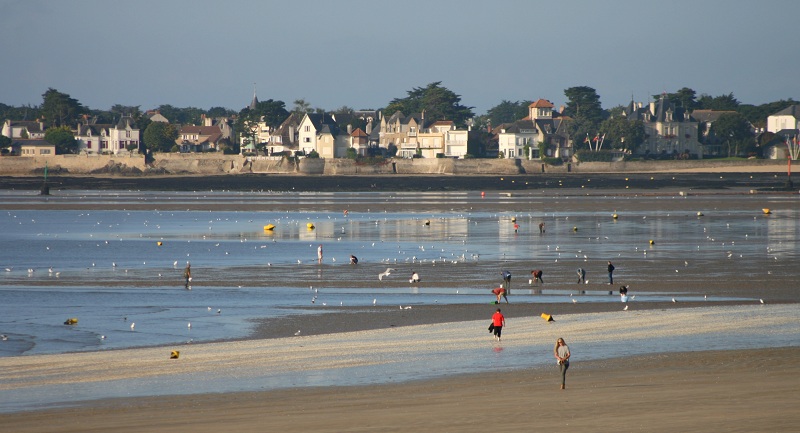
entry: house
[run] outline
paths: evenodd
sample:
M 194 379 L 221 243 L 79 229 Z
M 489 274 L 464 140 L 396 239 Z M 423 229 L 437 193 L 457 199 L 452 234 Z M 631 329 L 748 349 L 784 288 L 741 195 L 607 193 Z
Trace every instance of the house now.
M 46 131 L 45 125 L 43 121 L 17 121 L 6 119 L 3 124 L 2 131 L 2 135 L 14 139 L 33 139 L 31 140 L 43 139 Z
M 529 116 L 509 124 L 502 125 L 497 132 L 497 139 L 498 151 L 508 158 L 516 158 L 539 159 L 541 156 L 567 158 L 571 157 L 572 151 L 571 141 L 566 131 L 565 122 L 568 118 L 555 111 L 554 106 L 549 100 L 539 99 L 529 105 Z M 540 155 L 539 143 L 544 143 L 546 155 Z M 527 147 L 529 153 L 525 153 Z
M 666 99 L 666 95 L 662 94 L 658 101 L 650 102 L 649 106 L 645 107 L 640 103 L 631 102 L 623 111 L 623 115 L 630 121 L 641 120 L 645 128 L 645 140 L 633 153 L 640 155 L 676 155 L 681 154 L 694 155 L 698 158 L 702 158 L 704 154 L 718 155 L 722 150 L 713 148 L 706 150 L 698 140 L 698 123 L 683 107 L 677 106 Z
M 356 128 L 350 135 L 350 148 L 354 149 L 357 155 L 362 156 L 367 156 L 369 149 L 369 135 L 365 131 L 360 128 Z
M 298 150 L 298 141 L 299 137 L 298 133 L 300 122 L 303 119 L 296 113 L 290 113 L 290 115 L 283 121 L 279 127 L 275 128 L 271 131 L 267 142 L 266 149 L 269 155 L 274 155 L 287 152 L 293 152 Z
M 200 126 L 189 125 L 181 127 L 178 137 L 175 142 L 180 148 L 180 152 L 192 152 L 215 151 L 219 149 L 223 138 L 222 131 L 219 126 Z
M 148 117 L 151 122 L 156 122 L 169 123 L 169 120 L 164 116 L 157 110 L 151 110 L 146 112 L 146 116 Z
M 312 151 L 316 151 L 321 158 L 334 158 L 346 156 L 346 152 L 350 142 L 350 138 L 349 134 L 341 132 L 333 115 L 324 113 L 306 113 L 300 122 L 298 132 L 298 150 L 306 154 Z
M 788 107 L 773 114 L 768 116 L 767 121 L 767 131 L 777 134 L 786 130 L 792 130 L 796 131 L 800 130 L 800 104 L 796 104 Z
M 44 156 L 47 157 L 56 155 L 55 145 L 49 143 L 41 139 L 18 139 L 11 142 L 11 154 L 24 157 Z
M 126 151 L 129 146 L 134 147 L 138 150 L 140 143 L 140 132 L 131 116 L 122 116 L 116 123 L 110 124 L 100 124 L 96 123 L 96 118 L 91 119 L 84 117 L 83 123 L 79 123 L 73 133 L 78 144 L 78 150 L 82 153 L 111 153 L 116 154 L 122 151 Z

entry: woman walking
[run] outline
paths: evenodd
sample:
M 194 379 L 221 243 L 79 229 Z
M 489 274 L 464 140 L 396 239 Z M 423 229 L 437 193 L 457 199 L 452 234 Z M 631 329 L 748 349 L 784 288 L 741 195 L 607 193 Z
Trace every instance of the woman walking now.
M 561 389 L 564 390 L 565 388 L 565 379 L 567 370 L 569 367 L 570 350 L 563 338 L 558 338 L 555 344 L 554 351 L 554 355 L 560 368 L 561 378 Z
M 505 326 L 505 320 L 504 316 L 501 312 L 501 308 L 498 308 L 492 317 L 493 331 L 495 339 L 499 342 L 501 339 L 502 328 Z

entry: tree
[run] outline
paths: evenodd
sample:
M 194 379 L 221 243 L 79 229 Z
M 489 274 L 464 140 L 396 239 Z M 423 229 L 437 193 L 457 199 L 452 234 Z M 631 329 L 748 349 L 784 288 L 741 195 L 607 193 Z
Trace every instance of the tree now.
M 2 135 L 0 135 L 0 151 L 6 151 L 7 148 L 11 145 L 12 141 L 9 137 Z
M 56 154 L 69 154 L 76 153 L 78 148 L 78 143 L 69 127 L 65 126 L 61 126 L 57 127 L 51 127 L 46 130 L 44 138 L 46 142 L 53 144 L 56 148 Z
M 173 123 L 178 124 L 186 124 L 199 125 L 201 121 L 201 116 L 206 113 L 199 108 L 191 107 L 181 108 L 172 106 L 168 104 L 160 105 L 157 109 L 159 112 Z
M 246 107 L 240 111 L 235 123 L 235 129 L 242 132 L 256 146 L 262 145 L 258 141 L 258 133 L 261 127 L 259 122 L 263 122 L 271 128 L 276 128 L 289 116 L 289 112 L 286 110 L 284 101 L 270 99 L 265 101 L 259 101 L 254 108 Z
M 178 137 L 178 130 L 171 124 L 160 122 L 151 122 L 144 132 L 143 138 L 146 148 L 153 151 L 168 152 L 176 145 L 175 141 Z
M 408 114 L 415 113 L 424 113 L 426 119 L 443 120 L 451 120 L 458 126 L 465 126 L 468 119 L 473 117 L 472 107 L 461 105 L 461 97 L 448 89 L 441 86 L 441 81 L 428 84 L 425 88 L 418 87 L 407 92 L 408 96 L 404 98 L 394 98 L 383 111 L 386 116 L 390 116 L 398 111 Z
M 736 111 L 741 103 L 734 97 L 733 93 L 728 93 L 730 94 L 713 97 L 707 94 L 702 94 L 698 100 L 698 108 L 722 111 Z
M 711 126 L 712 132 L 719 138 L 727 143 L 728 149 L 728 157 L 739 155 L 739 149 L 746 150 L 755 145 L 754 138 L 749 122 L 740 113 L 723 113 Z
M 45 118 L 53 126 L 68 126 L 76 121 L 80 115 L 88 111 L 77 101 L 66 93 L 62 93 L 50 87 L 43 95 L 43 103 L 41 108 L 42 114 Z
M 300 117 L 307 113 L 312 113 L 313 109 L 311 108 L 311 104 L 307 102 L 303 97 L 294 101 L 294 107 L 292 111 L 293 113 L 297 113 Z
M 564 93 L 568 100 L 563 114 L 576 118 L 580 118 L 598 125 L 606 117 L 600 102 L 600 98 L 595 89 L 585 86 L 567 88 Z
M 608 144 L 611 148 L 633 152 L 645 141 L 645 130 L 643 122 L 639 120 L 631 121 L 624 117 L 620 116 L 616 116 L 605 120 L 600 126 L 600 132 L 604 137 L 604 144 Z
M 231 117 L 237 113 L 232 110 L 222 107 L 212 107 L 207 111 L 206 116 L 212 118 Z
M 685 109 L 690 112 L 697 108 L 700 108 L 696 99 L 696 92 L 692 89 L 684 87 L 673 93 L 667 93 L 663 95 L 668 102 L 670 102 Z M 662 95 L 653 95 L 653 100 L 658 100 Z
M 499 104 L 489 109 L 486 114 L 492 125 L 496 126 L 505 123 L 509 123 L 526 117 L 529 113 L 528 108 L 532 101 L 517 101 L 513 102 L 505 100 L 502 100 Z

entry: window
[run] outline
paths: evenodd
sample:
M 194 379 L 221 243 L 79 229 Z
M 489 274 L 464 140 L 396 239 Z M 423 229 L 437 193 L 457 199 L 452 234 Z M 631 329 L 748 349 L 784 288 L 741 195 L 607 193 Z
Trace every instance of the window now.
M 45 154 L 49 154 L 51 153 L 51 149 L 40 149 L 40 154 L 45 155 Z
M 310 132 L 310 126 L 306 125 L 308 126 L 305 126 L 305 132 Z
M 311 137 L 305 137 L 304 140 L 304 142 L 309 143 L 311 141 L 310 138 Z
M 92 141 L 90 140 L 88 141 L 87 142 L 87 149 L 92 149 Z

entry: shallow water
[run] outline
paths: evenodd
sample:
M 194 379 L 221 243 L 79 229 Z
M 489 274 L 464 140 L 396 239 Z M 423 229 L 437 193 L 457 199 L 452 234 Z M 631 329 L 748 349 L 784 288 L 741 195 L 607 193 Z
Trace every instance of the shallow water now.
M 487 199 L 465 192 L 424 194 L 354 193 L 298 194 L 205 192 L 201 193 L 107 192 L 72 191 L 45 199 L 50 202 L 124 206 L 138 203 L 196 205 L 198 201 L 222 206 L 258 203 L 260 207 L 291 208 L 291 211 L 111 210 L 10 210 L 0 212 L 0 269 L 0 294 L 3 298 L 0 332 L 10 337 L 0 345 L 0 356 L 71 352 L 244 338 L 252 331 L 253 319 L 330 311 L 338 306 L 485 303 L 493 297 L 487 291 L 500 283 L 498 266 L 514 272 L 514 295 L 519 302 L 563 302 L 573 293 L 585 302 L 619 302 L 619 297 L 607 295 L 605 260 L 616 262 L 615 280 L 637 287 L 655 279 L 694 282 L 740 274 L 768 274 L 780 279 L 795 273 L 799 214 L 795 197 L 764 197 L 734 196 L 682 198 L 681 210 L 664 211 L 654 206 L 637 206 L 635 201 L 653 198 L 591 197 L 596 210 L 574 205 L 575 198 L 540 195 L 491 196 L 489 208 L 509 211 L 485 211 Z M 43 199 L 30 193 L 0 192 L 4 204 L 24 206 Z M 541 293 L 527 284 L 529 270 L 544 268 L 545 290 Z M 192 291 L 183 289 L 182 273 L 187 260 L 193 265 Z M 669 300 L 675 292 L 639 294 L 638 302 Z M 587 268 L 588 285 L 577 289 L 574 283 L 576 267 Z M 421 272 L 423 284 L 408 285 L 407 277 L 415 268 Z M 344 215 L 341 210 L 357 202 L 368 209 Z M 376 276 L 389 266 L 398 270 L 381 282 Z M 315 252 L 320 244 L 324 246 L 324 262 L 318 265 Z M 765 201 L 774 209 L 770 216 L 759 212 Z M 76 326 L 62 325 L 70 316 L 80 319 Z M 359 257 L 359 266 L 348 265 L 351 253 Z M 626 207 L 632 208 L 614 219 L 610 215 Z M 546 222 L 546 234 L 539 234 L 538 222 Z M 391 209 L 416 209 L 412 212 L 382 209 L 391 201 Z M 680 295 L 686 300 L 699 299 L 701 295 Z M 273 231 L 262 230 L 267 223 L 277 226 Z M 704 209 L 703 217 L 690 209 Z M 520 226 L 515 232 L 512 217 Z

